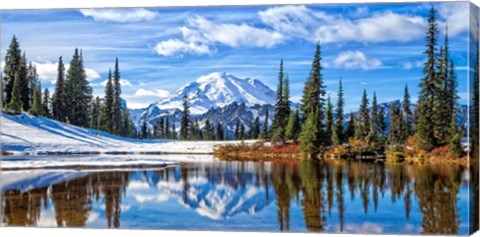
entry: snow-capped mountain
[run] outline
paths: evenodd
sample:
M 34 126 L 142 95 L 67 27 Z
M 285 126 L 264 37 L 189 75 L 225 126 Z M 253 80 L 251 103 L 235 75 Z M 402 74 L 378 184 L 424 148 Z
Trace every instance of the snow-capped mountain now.
M 274 91 L 257 79 L 253 78 L 248 78 L 242 79 L 228 73 L 222 72 L 215 72 L 205 76 L 201 76 L 195 81 L 184 86 L 165 99 L 150 105 L 145 109 L 141 110 L 130 110 L 131 117 L 137 128 L 140 128 L 144 120 L 151 126 L 154 121 L 158 121 L 162 117 L 169 117 L 171 121 L 177 122 L 180 117 L 184 95 L 187 95 L 191 113 L 193 117 L 198 117 L 204 115 L 210 111 L 218 111 L 218 109 L 224 108 L 234 103 L 241 105 L 245 108 L 250 108 L 267 105 L 274 105 L 276 96 Z M 222 116 L 228 116 L 226 113 Z M 255 112 L 250 113 L 255 115 Z
M 182 108 L 183 97 L 187 95 L 190 106 L 191 113 L 196 115 L 205 113 L 212 108 L 220 108 L 235 102 L 239 103 L 244 103 L 249 106 L 257 105 L 271 104 L 275 104 L 275 92 L 273 91 L 259 80 L 252 78 L 241 79 L 224 72 L 215 72 L 208 75 L 200 77 L 195 81 L 184 86 L 174 93 L 168 98 L 156 103 L 157 108 L 164 110 L 175 109 Z

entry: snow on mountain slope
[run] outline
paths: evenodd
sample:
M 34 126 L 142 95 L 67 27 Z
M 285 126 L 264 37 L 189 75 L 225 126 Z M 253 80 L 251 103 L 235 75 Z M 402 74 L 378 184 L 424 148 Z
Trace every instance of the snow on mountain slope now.
M 206 112 L 211 108 L 223 107 L 234 102 L 241 103 L 251 106 L 255 105 L 275 104 L 275 93 L 260 81 L 253 78 L 240 79 L 230 74 L 223 72 L 215 72 L 208 75 L 200 77 L 194 82 L 188 84 L 174 93 L 168 98 L 156 104 L 157 107 L 163 110 L 172 109 L 182 109 L 183 96 L 187 95 L 192 114 L 202 114 Z
M 25 113 L 15 116 L 4 114 L 1 115 L 0 136 L 3 151 L 29 154 L 33 155 L 42 154 L 49 152 L 66 153 L 81 153 L 90 152 L 95 153 L 118 152 L 128 152 L 132 153 L 145 152 L 182 153 L 192 153 L 207 154 L 212 153 L 215 145 L 229 143 L 222 141 L 185 141 L 163 140 L 143 140 L 119 137 L 99 130 L 83 128 L 49 119 L 40 117 L 31 116 Z

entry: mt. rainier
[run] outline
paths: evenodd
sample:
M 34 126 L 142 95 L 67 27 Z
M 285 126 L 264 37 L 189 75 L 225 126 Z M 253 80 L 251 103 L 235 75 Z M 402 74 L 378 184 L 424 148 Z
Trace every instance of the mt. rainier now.
M 213 108 L 221 108 L 235 102 L 240 104 L 244 103 L 248 106 L 270 104 L 275 104 L 275 92 L 258 80 L 253 78 L 240 79 L 230 74 L 223 72 L 215 72 L 208 75 L 200 77 L 194 82 L 188 84 L 181 88 L 170 96 L 170 97 L 155 104 L 160 110 L 181 109 L 184 95 L 187 95 L 191 113 L 197 115 L 202 114 Z
M 276 96 L 274 91 L 257 79 L 253 78 L 248 78 L 242 79 L 225 72 L 215 72 L 201 77 L 182 87 L 167 98 L 152 104 L 145 109 L 141 110 L 129 110 L 133 121 L 139 129 L 143 121 L 147 121 L 150 125 L 162 117 L 169 117 L 171 121 L 178 122 L 183 107 L 182 105 L 184 96 L 187 96 L 192 116 L 197 117 L 206 113 L 210 110 L 216 110 L 230 105 L 234 103 L 247 107 L 252 107 L 257 105 L 270 107 L 275 104 Z

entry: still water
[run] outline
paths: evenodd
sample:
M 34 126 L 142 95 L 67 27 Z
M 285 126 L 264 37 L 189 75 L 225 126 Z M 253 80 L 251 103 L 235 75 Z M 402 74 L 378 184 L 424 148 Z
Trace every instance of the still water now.
M 260 162 L 224 162 L 217 161 L 202 163 L 182 163 L 158 169 L 142 170 L 115 170 L 93 171 L 58 170 L 12 171 L 2 172 L 2 176 L 9 184 L 2 187 L 1 220 L 3 226 L 42 226 L 65 227 L 207 230 L 252 231 L 275 231 L 384 234 L 403 233 L 467 234 L 469 230 L 469 187 L 470 171 L 459 166 L 445 165 L 391 165 L 343 161 L 339 162 L 300 161 L 284 163 Z

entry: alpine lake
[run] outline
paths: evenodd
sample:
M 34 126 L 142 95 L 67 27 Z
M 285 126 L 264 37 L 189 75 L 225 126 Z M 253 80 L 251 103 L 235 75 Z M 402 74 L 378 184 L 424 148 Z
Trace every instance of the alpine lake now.
M 478 183 L 478 168 L 469 168 L 453 165 L 424 165 L 392 164 L 339 160 L 334 161 L 294 160 L 279 162 L 255 162 L 215 161 L 205 162 L 183 162 L 158 168 L 129 169 L 79 170 L 58 169 L 2 171 L 0 178 L 10 180 L 8 185 L 2 187 L 1 226 L 21 226 L 152 229 L 282 232 L 364 233 L 371 234 L 443 234 L 468 235 L 470 227 L 473 211 L 478 211 L 478 190 L 470 190 L 469 182 Z

